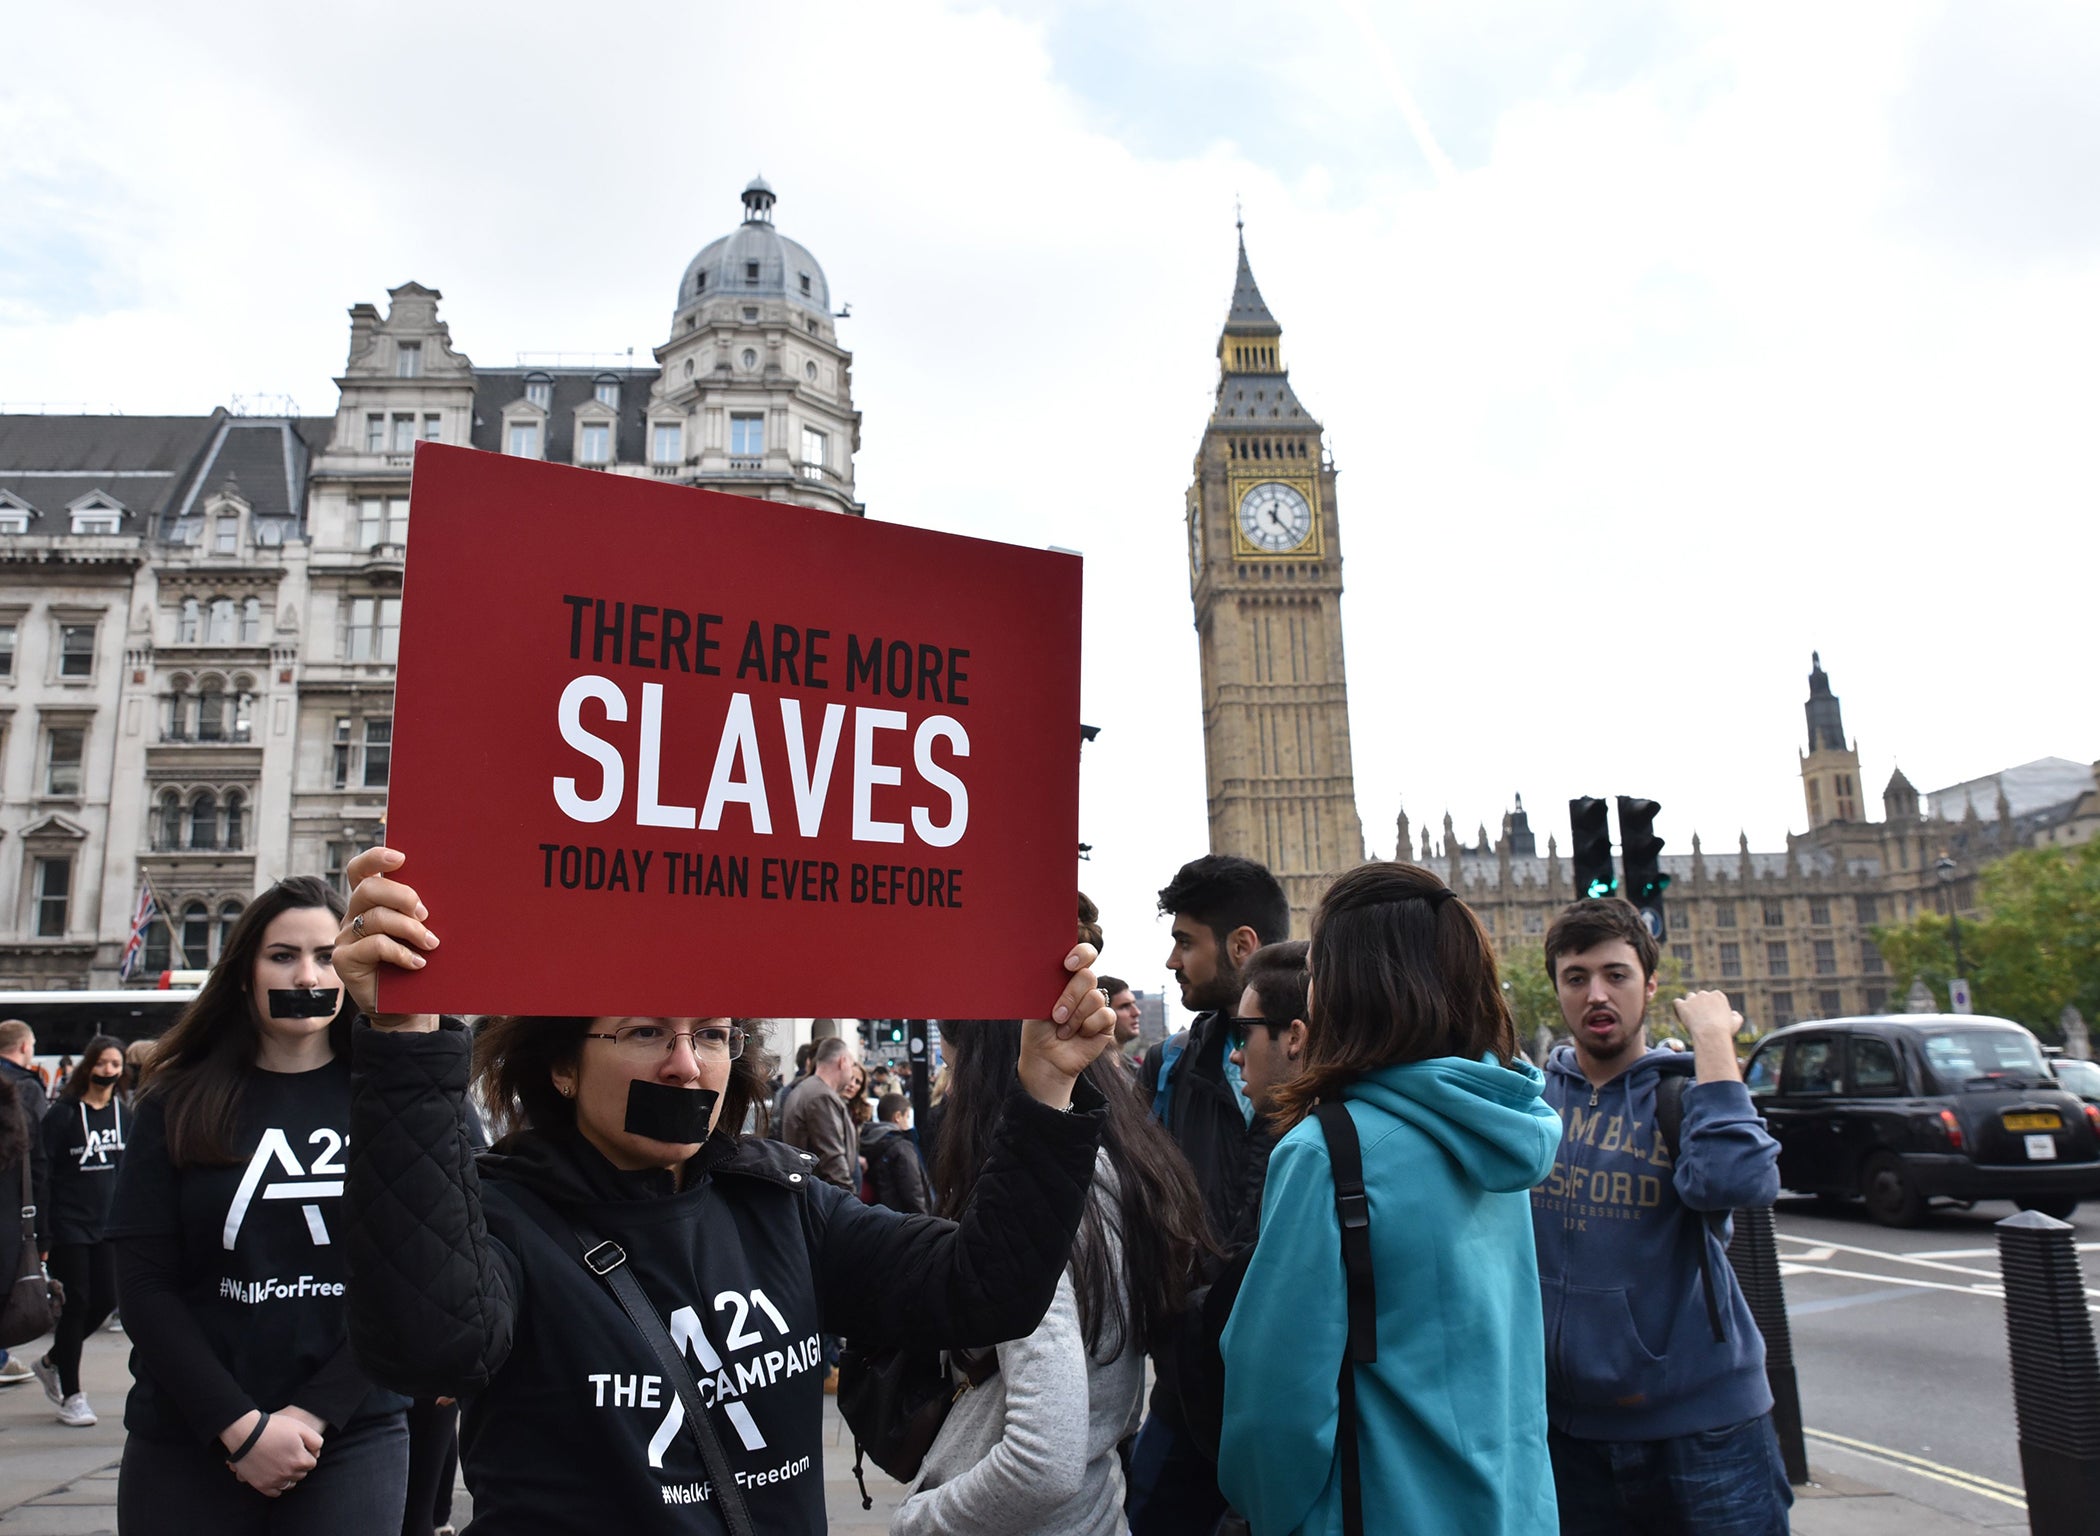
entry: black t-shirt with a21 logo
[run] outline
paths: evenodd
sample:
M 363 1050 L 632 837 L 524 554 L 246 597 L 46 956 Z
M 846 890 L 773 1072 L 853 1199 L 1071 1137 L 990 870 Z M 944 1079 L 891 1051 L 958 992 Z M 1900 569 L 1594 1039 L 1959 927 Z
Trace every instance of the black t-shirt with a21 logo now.
M 61 1098 L 48 1109 L 41 1129 L 49 1174 L 50 1210 L 44 1227 L 52 1244 L 91 1244 L 101 1241 L 116 1186 L 118 1172 L 132 1116 L 115 1096 L 98 1110 L 79 1099 Z
M 106 1230 L 108 1237 L 173 1237 L 179 1245 L 181 1294 L 210 1348 L 255 1403 L 283 1404 L 343 1347 L 347 1334 L 341 1231 L 349 1089 L 349 1064 L 339 1060 L 301 1073 L 250 1072 L 243 1086 L 231 1166 L 174 1168 L 168 1158 L 161 1102 L 149 1094 L 137 1109 Z M 125 1411 L 126 1429 L 157 1440 L 188 1440 L 196 1434 L 169 1392 L 134 1349 L 134 1386 Z

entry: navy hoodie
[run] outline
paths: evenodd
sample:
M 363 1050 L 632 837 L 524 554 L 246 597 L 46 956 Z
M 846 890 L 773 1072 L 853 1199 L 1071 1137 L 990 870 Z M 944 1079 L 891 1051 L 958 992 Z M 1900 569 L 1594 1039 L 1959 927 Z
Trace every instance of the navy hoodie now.
M 1665 1049 L 1650 1050 L 1619 1076 L 1593 1089 L 1570 1046 L 1561 1046 L 1547 1061 L 1545 1100 L 1563 1118 L 1564 1134 L 1554 1166 L 1531 1192 L 1547 1343 L 1547 1409 L 1553 1426 L 1580 1439 L 1659 1440 L 1731 1425 L 1771 1409 L 1762 1338 L 1726 1257 L 1727 1220 L 1709 1221 L 1705 1214 L 1772 1204 L 1778 1193 L 1777 1150 L 1741 1081 L 1686 1084 L 1677 1163 L 1673 1166 L 1655 1119 L 1661 1062 L 1680 1058 Z M 1717 1341 L 1706 1306 L 1699 1255 L 1702 1242 L 1708 1247 L 1725 1336 Z

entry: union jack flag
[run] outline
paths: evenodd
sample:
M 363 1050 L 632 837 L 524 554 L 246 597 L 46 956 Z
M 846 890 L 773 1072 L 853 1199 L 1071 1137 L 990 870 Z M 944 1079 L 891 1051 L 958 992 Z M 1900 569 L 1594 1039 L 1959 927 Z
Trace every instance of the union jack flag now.
M 159 916 L 158 906 L 149 880 L 142 878 L 129 937 L 120 960 L 119 980 L 127 981 L 131 979 L 143 954 L 147 935 L 152 924 Z

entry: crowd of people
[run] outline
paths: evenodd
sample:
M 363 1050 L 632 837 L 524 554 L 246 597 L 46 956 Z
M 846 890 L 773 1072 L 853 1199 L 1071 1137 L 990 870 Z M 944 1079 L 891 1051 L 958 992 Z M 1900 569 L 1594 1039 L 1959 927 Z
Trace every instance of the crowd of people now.
M 1791 1499 L 1772 1428 L 1760 1336 L 1725 1256 L 1729 1212 L 1774 1198 L 1777 1154 L 1743 1088 L 1726 997 L 1698 992 L 1673 1004 L 1690 1051 L 1649 1048 L 1657 947 L 1634 909 L 1613 898 L 1569 906 L 1544 941 L 1568 1039 L 1537 1065 L 1519 1050 L 1492 943 L 1466 904 L 1425 868 L 1370 862 L 1337 878 L 1298 941 L 1279 882 L 1251 860 L 1212 855 L 1185 864 L 1159 894 L 1188 1025 L 1140 1054 L 1134 989 L 1095 968 L 1103 937 L 1084 901 L 1065 988 L 1036 1020 L 946 1020 L 924 1125 L 914 1120 L 909 1066 L 864 1063 L 850 1027 L 809 1042 L 783 1072 L 761 1019 L 508 1016 L 472 1021 L 376 1014 L 377 974 L 436 963 L 439 931 L 395 849 L 353 860 L 348 903 L 321 879 L 288 878 L 248 906 L 196 1001 L 144 1058 L 95 1038 L 47 1097 L 27 1025 L 0 1021 L 0 1178 L 29 1178 L 38 1244 L 68 1298 L 47 1353 L 0 1363 L 0 1382 L 39 1380 L 64 1424 L 96 1422 L 79 1381 L 82 1344 L 118 1305 L 133 1350 L 118 1508 L 123 1532 L 428 1533 L 447 1528 L 455 1467 L 463 1463 L 479 1531 L 822 1531 L 823 1393 L 909 1477 L 893 1532 L 1167 1536 L 1283 1532 L 1784 1533 Z

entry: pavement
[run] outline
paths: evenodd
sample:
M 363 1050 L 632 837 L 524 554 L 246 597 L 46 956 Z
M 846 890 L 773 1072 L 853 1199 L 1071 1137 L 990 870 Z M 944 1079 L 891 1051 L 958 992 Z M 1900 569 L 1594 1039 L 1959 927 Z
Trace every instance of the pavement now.
M 1802 1397 L 1808 1418 L 1812 1483 L 1798 1490 L 1791 1527 L 1797 1536 L 1975 1536 L 1979 1531 L 2025 1532 L 2028 1524 L 2017 1472 L 2003 1480 L 1969 1468 L 1998 1465 L 1992 1457 L 1890 1434 L 1888 1417 L 1863 1416 L 1827 1392 L 1815 1360 L 1817 1319 L 1830 1313 L 1854 1314 L 1875 1303 L 1818 1310 L 1815 1295 L 1795 1299 L 1794 1337 L 1803 1365 Z M 128 1346 L 121 1334 L 103 1331 L 89 1341 L 83 1361 L 83 1388 L 102 1420 L 87 1430 L 61 1426 L 36 1382 L 0 1390 L 0 1536 L 85 1536 L 116 1531 L 116 1483 L 123 1442 L 122 1407 L 128 1384 Z M 828 1398 L 824 1431 L 824 1474 L 831 1530 L 843 1536 L 870 1536 L 885 1531 L 904 1489 L 872 1466 L 864 1468 L 873 1507 L 864 1511 L 852 1474 L 852 1441 Z M 1954 1420 L 2010 1443 L 2011 1420 L 1988 1401 L 1972 1409 L 1942 1397 L 1926 1405 L 1941 1440 Z M 1989 1335 L 1996 1349 L 1995 1383 L 2004 1392 L 2003 1313 L 1964 1297 L 1979 1313 L 1959 1319 L 1968 1335 Z M 1903 1271 L 1902 1263 L 1852 1254 L 1842 1266 L 1870 1276 L 1839 1295 L 1919 1288 L 1891 1282 L 1882 1270 Z M 1813 1262 L 1789 1260 L 1789 1297 L 1828 1288 L 1807 1272 Z M 1893 1235 L 1933 1252 L 1957 1245 L 1929 1232 Z M 464 1527 L 472 1509 L 463 1486 L 456 1496 L 455 1519 Z M 1832 1242 L 1788 1242 L 1789 1252 L 1836 1246 Z M 1801 1221 L 1783 1215 L 1790 1238 L 1800 1237 Z M 43 1353 L 41 1340 L 19 1351 L 27 1359 Z M 1892 1235 L 1881 1234 L 1849 1245 L 1861 1249 Z

